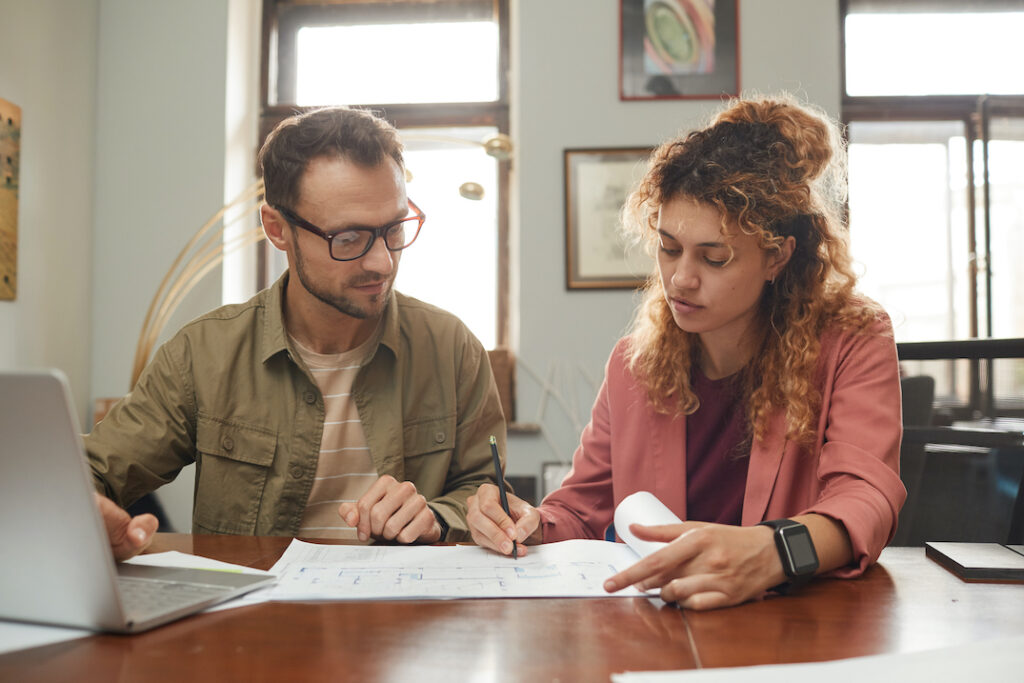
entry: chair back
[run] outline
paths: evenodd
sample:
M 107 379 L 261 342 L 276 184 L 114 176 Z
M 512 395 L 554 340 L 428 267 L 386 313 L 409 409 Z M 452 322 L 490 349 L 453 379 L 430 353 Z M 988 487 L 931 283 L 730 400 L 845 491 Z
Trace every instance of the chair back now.
M 932 420 L 935 386 L 935 379 L 928 375 L 902 377 L 900 382 L 902 397 L 902 420 L 904 426 L 912 425 L 917 426 L 929 426 Z

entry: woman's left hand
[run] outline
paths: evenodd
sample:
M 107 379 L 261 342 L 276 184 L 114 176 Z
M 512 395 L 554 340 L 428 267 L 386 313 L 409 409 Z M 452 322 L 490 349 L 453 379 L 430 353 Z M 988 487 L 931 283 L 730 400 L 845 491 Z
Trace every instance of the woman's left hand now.
M 643 591 L 661 587 L 660 597 L 667 602 L 675 602 L 683 607 L 700 610 L 719 608 L 739 604 L 757 596 L 770 587 L 783 582 L 785 578 L 770 528 L 762 526 L 745 527 L 689 522 L 678 524 L 656 526 L 630 525 L 630 531 L 640 540 L 669 542 L 668 545 L 607 580 L 603 587 L 611 593 L 632 585 Z

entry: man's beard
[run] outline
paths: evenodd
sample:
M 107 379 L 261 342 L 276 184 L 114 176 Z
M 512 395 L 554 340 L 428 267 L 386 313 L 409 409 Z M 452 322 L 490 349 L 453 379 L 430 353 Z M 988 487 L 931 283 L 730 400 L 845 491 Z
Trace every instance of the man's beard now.
M 344 314 L 357 319 L 367 319 L 379 317 L 383 313 L 384 304 L 380 305 L 379 310 L 369 310 L 358 305 L 350 298 L 343 295 L 334 294 L 317 286 L 315 282 L 307 276 L 304 259 L 296 239 L 295 243 L 295 262 L 294 267 L 298 278 L 303 287 L 317 299 Z M 371 273 L 347 283 L 349 287 L 362 286 L 382 281 Z M 379 296 L 373 298 L 372 301 L 377 302 L 382 300 L 386 302 L 390 287 L 390 283 Z

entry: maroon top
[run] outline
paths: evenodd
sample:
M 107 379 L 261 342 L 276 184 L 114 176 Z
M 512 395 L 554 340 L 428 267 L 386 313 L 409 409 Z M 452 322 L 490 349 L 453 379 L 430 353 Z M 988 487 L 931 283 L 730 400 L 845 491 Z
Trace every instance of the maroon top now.
M 737 375 L 710 381 L 696 365 L 691 374 L 692 387 L 700 403 L 698 410 L 686 418 L 687 519 L 734 525 L 741 524 L 743 504 L 750 450 L 750 443 L 747 437 L 745 406 L 738 399 Z

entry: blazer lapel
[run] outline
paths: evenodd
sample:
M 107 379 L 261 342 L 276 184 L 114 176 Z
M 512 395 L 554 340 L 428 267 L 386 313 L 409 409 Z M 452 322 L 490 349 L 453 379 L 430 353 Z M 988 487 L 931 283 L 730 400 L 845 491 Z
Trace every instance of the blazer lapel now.
M 642 457 L 638 460 L 638 465 L 646 461 L 654 464 L 656 477 L 652 493 L 681 519 L 685 520 L 687 507 L 686 498 L 687 483 L 686 472 L 686 416 L 675 416 L 657 413 L 649 433 L 654 437 L 649 440 L 652 457 L 648 460 Z
M 766 437 L 752 445 L 745 491 L 742 519 L 742 524 L 746 526 L 753 525 L 763 520 L 777 480 L 786 443 L 785 411 L 777 411 L 770 421 Z

